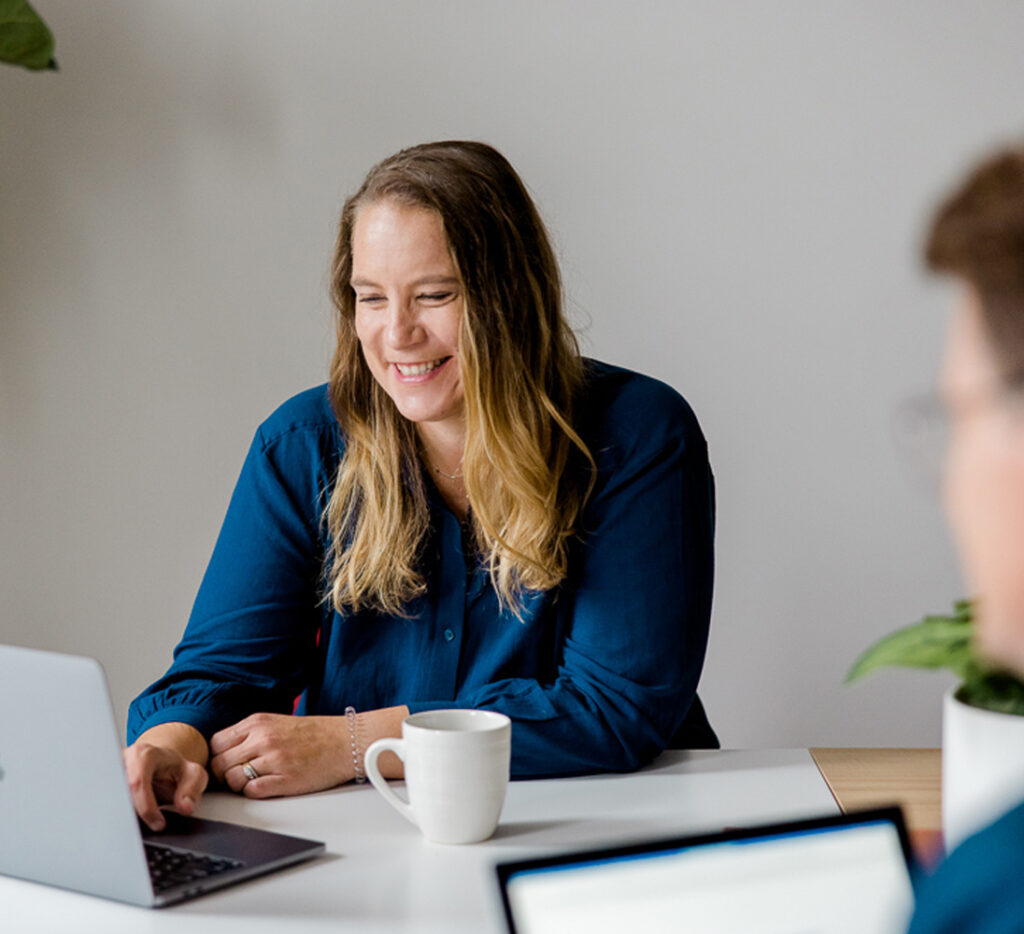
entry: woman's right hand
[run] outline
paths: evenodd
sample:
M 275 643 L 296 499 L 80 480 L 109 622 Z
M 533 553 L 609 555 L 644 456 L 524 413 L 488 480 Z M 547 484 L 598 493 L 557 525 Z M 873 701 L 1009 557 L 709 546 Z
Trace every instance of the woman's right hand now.
M 124 764 L 129 789 L 136 812 L 151 830 L 158 831 L 165 828 L 167 822 L 160 809 L 160 804 L 169 805 L 180 814 L 191 815 L 208 782 L 208 774 L 205 766 L 208 756 L 208 748 L 204 737 L 195 728 L 183 723 L 165 723 L 149 729 L 123 752 Z

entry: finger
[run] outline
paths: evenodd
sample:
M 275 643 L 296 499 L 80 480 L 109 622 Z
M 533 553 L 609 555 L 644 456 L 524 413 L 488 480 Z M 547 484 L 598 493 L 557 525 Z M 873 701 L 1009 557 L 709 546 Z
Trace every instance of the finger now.
M 141 753 L 137 750 L 127 749 L 124 756 L 127 782 L 135 811 L 151 830 L 158 831 L 163 830 L 167 822 L 160 810 L 153 786 L 153 755 Z
M 291 793 L 288 786 L 288 780 L 283 776 L 273 775 L 261 776 L 255 779 L 246 781 L 240 792 L 247 798 L 262 799 L 287 795 Z
M 234 768 L 257 757 L 259 753 L 248 744 L 244 745 L 239 744 L 212 758 L 209 763 L 209 767 L 215 778 L 222 783 L 228 783 L 227 773 Z
M 174 794 L 174 808 L 180 813 L 189 816 L 193 814 L 197 803 L 208 783 L 208 773 L 203 767 L 193 762 L 186 762 Z
M 241 793 L 244 786 L 248 780 L 243 773 L 240 765 L 233 765 L 223 773 L 222 781 L 231 790 L 237 793 Z
M 209 741 L 210 752 L 214 756 L 225 753 L 242 742 L 248 734 L 247 720 L 243 720 L 212 735 Z
M 160 809 L 151 784 L 140 778 L 135 782 L 130 782 L 129 786 L 133 803 L 137 814 L 152 831 L 159 831 L 165 829 L 166 821 Z
M 250 779 L 245 773 L 243 768 L 245 764 L 250 764 L 258 773 L 261 773 L 261 768 L 259 764 L 259 760 L 254 758 L 243 760 L 227 769 L 224 777 L 224 781 L 230 789 L 238 793 L 243 793 L 246 786 L 253 781 L 257 781 L 264 776 L 259 774 L 257 779 Z
M 209 760 L 208 767 L 211 773 L 218 782 L 226 783 L 225 774 L 227 770 L 233 763 L 228 763 L 224 754 L 214 756 Z

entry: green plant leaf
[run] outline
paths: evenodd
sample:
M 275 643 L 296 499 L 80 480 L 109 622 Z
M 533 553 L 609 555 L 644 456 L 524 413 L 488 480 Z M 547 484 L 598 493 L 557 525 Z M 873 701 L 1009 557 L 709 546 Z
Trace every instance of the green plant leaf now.
M 974 601 L 970 599 L 959 599 L 954 602 L 955 618 L 970 621 L 973 619 L 973 613 Z
M 869 647 L 854 663 L 846 677 L 847 684 L 879 668 L 893 666 L 913 667 L 930 669 L 949 668 L 964 680 L 976 673 L 978 666 L 973 654 L 971 643 L 972 625 L 969 614 L 959 613 L 955 616 L 929 616 L 920 622 L 893 632 Z
M 54 55 L 54 36 L 45 23 L 25 0 L 0 0 L 0 60 L 25 67 L 31 70 L 57 69 Z
M 884 637 L 867 649 L 855 662 L 846 676 L 847 684 L 879 668 L 891 666 L 915 667 L 932 669 L 947 668 L 956 674 L 962 681 L 956 695 L 962 702 L 978 708 L 1009 714 L 1024 715 L 1024 683 L 1013 673 L 995 668 L 976 654 L 973 641 L 973 600 L 955 601 L 953 616 L 928 616 L 921 621 Z

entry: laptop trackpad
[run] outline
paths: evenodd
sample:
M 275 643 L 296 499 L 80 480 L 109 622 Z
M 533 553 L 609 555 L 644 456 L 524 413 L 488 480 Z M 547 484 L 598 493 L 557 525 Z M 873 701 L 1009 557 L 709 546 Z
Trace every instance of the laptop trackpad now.
M 171 811 L 163 811 L 167 824 L 166 830 L 154 832 L 140 822 L 140 830 L 145 841 L 166 846 L 238 861 L 248 865 L 273 864 L 310 849 L 310 841 L 241 825 L 194 817 L 187 817 Z

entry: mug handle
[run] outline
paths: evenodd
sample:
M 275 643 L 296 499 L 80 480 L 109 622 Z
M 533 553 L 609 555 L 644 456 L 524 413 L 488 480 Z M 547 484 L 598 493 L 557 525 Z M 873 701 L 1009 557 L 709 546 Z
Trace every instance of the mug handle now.
M 409 803 L 396 794 L 390 787 L 379 771 L 377 760 L 380 754 L 386 751 L 392 752 L 405 762 L 404 747 L 404 740 L 392 737 L 386 737 L 373 742 L 365 752 L 364 761 L 364 769 L 368 778 L 373 786 L 383 795 L 384 799 L 409 821 L 418 827 L 412 808 Z

